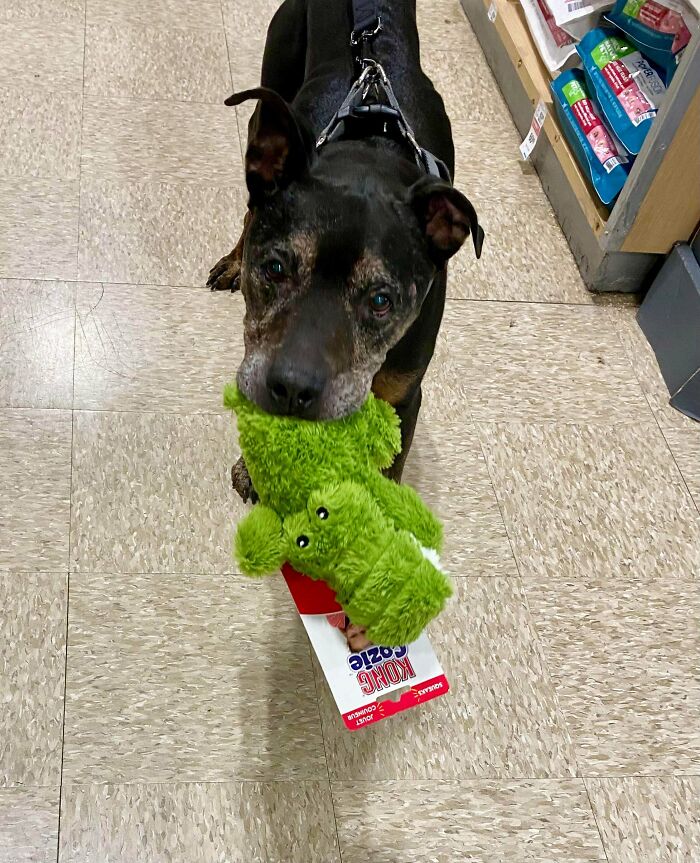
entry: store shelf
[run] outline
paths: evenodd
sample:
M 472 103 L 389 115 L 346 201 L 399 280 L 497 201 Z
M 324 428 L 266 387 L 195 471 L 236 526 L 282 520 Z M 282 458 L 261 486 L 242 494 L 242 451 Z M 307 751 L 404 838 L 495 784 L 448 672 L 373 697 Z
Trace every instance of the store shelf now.
M 583 175 L 565 139 L 561 135 L 554 111 L 550 110 L 531 158 L 589 288 L 595 291 L 636 291 L 643 287 L 649 275 L 676 241 L 687 240 L 700 221 L 700 102 L 697 85 L 700 80 L 700 36 L 696 35 L 686 50 L 657 117 L 619 197 L 611 211 L 604 207 Z M 535 47 L 518 0 L 494 0 L 496 15 L 492 22 L 488 16 L 491 0 L 461 0 L 522 137 L 529 129 L 535 106 L 541 98 L 551 110 L 550 76 Z
M 562 137 L 553 114 L 550 85 L 551 79 L 531 39 L 522 8 L 517 0 L 495 0 L 496 16 L 493 25 L 534 108 L 540 99 L 548 106 L 548 113 L 541 133 L 547 140 L 562 168 L 593 232 L 598 236 L 602 233 L 610 212 L 592 193 L 566 141 Z M 491 5 L 490 0 L 486 0 L 483 7 L 487 10 Z

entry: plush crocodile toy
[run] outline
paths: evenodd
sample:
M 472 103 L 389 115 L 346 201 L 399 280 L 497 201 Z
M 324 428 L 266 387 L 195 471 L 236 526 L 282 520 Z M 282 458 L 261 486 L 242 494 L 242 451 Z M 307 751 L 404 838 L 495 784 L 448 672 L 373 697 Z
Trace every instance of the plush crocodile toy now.
M 236 412 L 241 450 L 260 503 L 239 524 L 234 545 L 237 562 L 245 574 L 258 576 L 274 572 L 286 561 L 303 574 L 328 582 L 351 621 L 366 628 L 369 639 L 392 646 L 412 641 L 441 609 L 452 587 L 436 561 L 442 544 L 442 527 L 412 488 L 394 483 L 380 472 L 390 466 L 401 447 L 399 420 L 392 407 L 370 395 L 360 410 L 346 418 L 320 422 L 270 415 L 245 398 L 233 384 L 225 388 L 224 404 Z

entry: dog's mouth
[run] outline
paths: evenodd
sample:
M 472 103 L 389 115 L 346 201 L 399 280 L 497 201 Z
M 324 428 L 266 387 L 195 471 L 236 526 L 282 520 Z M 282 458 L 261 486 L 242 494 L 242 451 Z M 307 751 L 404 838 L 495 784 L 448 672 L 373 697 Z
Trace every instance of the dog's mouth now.
M 343 418 L 359 410 L 369 394 L 372 385 L 373 371 L 350 370 L 325 376 L 309 375 L 303 369 L 287 368 L 284 374 L 277 373 L 270 357 L 262 350 L 247 351 L 237 374 L 237 383 L 242 394 L 267 413 L 282 416 L 291 416 L 311 420 L 331 420 Z

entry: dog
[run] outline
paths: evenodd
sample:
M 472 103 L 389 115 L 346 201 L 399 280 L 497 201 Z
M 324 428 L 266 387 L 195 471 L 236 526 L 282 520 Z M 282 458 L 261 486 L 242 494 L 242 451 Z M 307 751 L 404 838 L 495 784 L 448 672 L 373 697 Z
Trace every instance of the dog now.
M 316 147 L 317 139 L 342 103 L 359 72 L 350 41 L 353 25 L 351 0 L 284 0 L 269 25 L 262 64 L 261 87 L 233 95 L 226 104 L 258 101 L 249 125 L 245 170 L 249 201 L 242 234 L 234 249 L 212 268 L 207 284 L 214 290 L 241 290 L 245 301 L 244 357 L 236 378 L 241 392 L 268 412 L 312 419 L 334 419 L 358 410 L 370 391 L 396 408 L 401 424 L 402 448 L 388 475 L 400 482 L 420 408 L 423 378 L 433 354 L 445 304 L 447 263 L 471 234 L 477 257 L 484 237 L 474 207 L 450 182 L 455 169 L 451 128 L 443 100 L 421 68 L 415 0 L 376 0 L 381 29 L 371 43 L 372 56 L 383 68 L 418 142 L 445 164 L 450 178 L 426 175 L 405 141 L 383 134 L 356 135 Z M 243 461 L 232 470 L 233 485 L 245 501 L 254 493 Z M 354 644 L 362 643 L 353 630 Z

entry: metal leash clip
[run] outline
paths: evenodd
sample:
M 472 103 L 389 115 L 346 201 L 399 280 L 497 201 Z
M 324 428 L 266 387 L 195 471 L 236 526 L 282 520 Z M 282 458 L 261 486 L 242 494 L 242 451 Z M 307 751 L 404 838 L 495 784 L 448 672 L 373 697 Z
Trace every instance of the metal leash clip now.
M 362 43 L 362 42 L 370 40 L 376 37 L 382 30 L 382 23 L 381 16 L 377 16 L 376 24 L 373 30 L 365 29 L 360 32 L 354 31 L 351 32 L 350 41 L 351 46 L 356 47 Z

